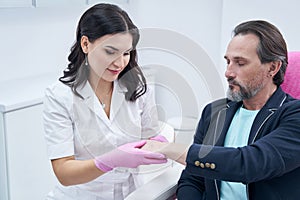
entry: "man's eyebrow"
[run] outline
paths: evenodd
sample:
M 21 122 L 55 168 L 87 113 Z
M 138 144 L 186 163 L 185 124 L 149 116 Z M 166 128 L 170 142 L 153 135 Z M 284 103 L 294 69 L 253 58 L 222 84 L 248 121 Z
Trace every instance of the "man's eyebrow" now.
M 244 57 L 238 56 L 236 56 L 232 58 L 234 59 L 232 60 L 248 60 Z M 224 56 L 224 59 L 228 59 L 228 57 L 226 56 Z
M 233 58 L 234 60 L 245 61 L 247 60 L 247 58 L 239 56 L 237 56 Z

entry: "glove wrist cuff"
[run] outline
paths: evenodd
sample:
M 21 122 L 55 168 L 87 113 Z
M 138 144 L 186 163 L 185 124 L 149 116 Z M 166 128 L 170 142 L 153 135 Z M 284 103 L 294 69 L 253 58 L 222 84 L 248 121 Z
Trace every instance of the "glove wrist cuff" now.
M 94 159 L 94 162 L 97 168 L 102 171 L 105 172 L 111 171 L 113 168 L 110 167 L 101 162 L 100 160 Z

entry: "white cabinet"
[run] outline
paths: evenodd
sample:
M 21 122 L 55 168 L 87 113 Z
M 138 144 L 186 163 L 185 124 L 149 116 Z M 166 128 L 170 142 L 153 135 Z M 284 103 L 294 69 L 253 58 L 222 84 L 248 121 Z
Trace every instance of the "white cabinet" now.
M 0 7 L 30 7 L 34 6 L 32 4 L 32 0 L 0 0 Z
M 55 178 L 51 169 L 50 162 L 47 158 L 43 131 L 42 120 L 41 116 L 43 105 L 39 104 L 3 114 L 4 124 L 3 122 L 4 131 L 5 145 L 6 149 L 0 152 L 6 152 L 6 161 L 0 163 L 6 163 L 7 170 L 6 171 L 6 191 L 0 194 L 6 194 L 6 198 L 0 198 L 0 199 L 21 200 L 38 200 L 45 199 L 45 195 L 53 188 L 55 182 Z
M 0 8 L 19 7 L 64 7 L 68 6 L 69 7 L 78 6 L 82 6 L 91 5 L 99 3 L 110 3 L 114 4 L 123 5 L 129 3 L 129 0 L 101 0 L 103 1 L 97 0 L 0 0 Z
M 92 4 L 103 3 L 107 3 L 118 4 L 122 4 L 129 3 L 130 0 L 101 0 L 103 1 L 95 0 L 86 0 L 88 4 Z
M 0 200 L 40 200 L 45 199 L 45 195 L 53 188 L 57 181 L 51 168 L 51 164 L 47 157 L 42 118 L 42 113 L 43 107 L 42 100 L 45 86 L 53 82 L 51 76 L 47 75 L 28 79 L 18 80 L 0 84 L 0 169 Z
M 69 6 L 67 7 L 78 6 L 85 6 L 86 4 L 86 0 L 35 0 L 34 4 L 36 4 L 33 6 L 40 7 L 62 7 Z

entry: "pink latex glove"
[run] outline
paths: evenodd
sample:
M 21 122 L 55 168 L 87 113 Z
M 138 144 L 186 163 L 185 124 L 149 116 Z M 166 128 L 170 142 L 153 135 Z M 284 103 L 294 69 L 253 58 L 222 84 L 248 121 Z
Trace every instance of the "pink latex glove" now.
M 161 135 L 157 135 L 157 136 L 150 138 L 150 140 L 153 140 L 161 142 L 168 142 L 168 141 L 165 137 Z
M 140 148 L 144 146 L 147 142 L 145 140 L 137 142 L 129 143 L 128 143 L 121 146 L 107 153 L 97 157 L 93 160 L 97 168 L 104 172 L 110 171 L 111 170 L 116 167 L 122 167 L 135 168 L 141 165 L 157 164 L 166 163 L 167 159 L 163 154 L 159 153 L 154 153 L 149 151 L 141 150 Z

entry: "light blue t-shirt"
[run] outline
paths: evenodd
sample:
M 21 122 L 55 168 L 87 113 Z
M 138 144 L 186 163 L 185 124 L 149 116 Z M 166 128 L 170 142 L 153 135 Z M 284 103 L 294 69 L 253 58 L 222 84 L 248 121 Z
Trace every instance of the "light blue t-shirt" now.
M 225 139 L 224 146 L 227 147 L 242 147 L 247 145 L 250 132 L 254 119 L 259 110 L 248 110 L 244 108 L 240 107 L 235 114 L 231 123 Z M 247 198 L 246 186 L 244 184 L 235 182 L 221 181 L 221 200 L 246 200 Z

